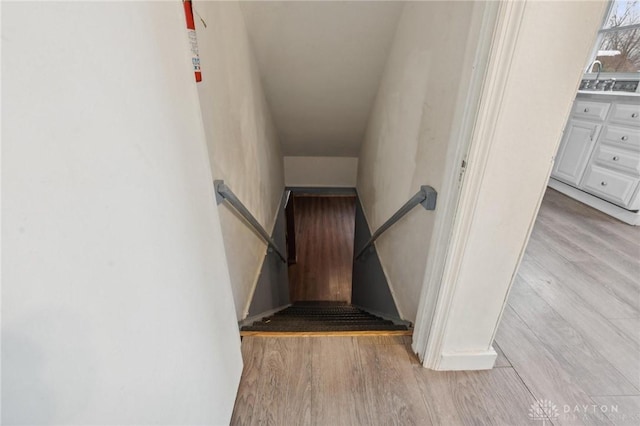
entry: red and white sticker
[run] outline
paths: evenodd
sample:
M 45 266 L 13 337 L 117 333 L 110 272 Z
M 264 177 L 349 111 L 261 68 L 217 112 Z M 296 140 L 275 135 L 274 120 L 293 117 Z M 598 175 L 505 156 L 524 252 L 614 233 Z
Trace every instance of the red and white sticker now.
M 183 0 L 188 34 L 189 40 L 192 59 L 192 64 L 195 75 L 196 82 L 202 81 L 202 76 L 200 62 L 195 24 L 192 7 L 192 4 L 190 0 Z

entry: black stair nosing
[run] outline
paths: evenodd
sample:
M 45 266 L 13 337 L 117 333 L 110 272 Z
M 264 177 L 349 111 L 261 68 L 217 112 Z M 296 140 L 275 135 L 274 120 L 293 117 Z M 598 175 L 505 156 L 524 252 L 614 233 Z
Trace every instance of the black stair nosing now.
M 317 308 L 358 308 L 355 306 L 350 304 L 344 303 L 319 303 L 306 303 L 304 304 L 294 303 L 290 305 L 291 307 L 312 308 L 316 307 Z
M 271 327 L 249 326 L 243 327 L 241 331 L 277 331 L 302 332 L 309 331 L 307 332 L 316 331 L 406 331 L 409 329 L 405 326 L 395 325 L 380 325 L 376 326 L 366 325 L 359 326 L 355 325 L 338 325 L 334 326 L 316 326 L 296 327 L 292 326 L 288 327 L 287 326 Z
M 288 307 L 283 310 L 290 311 L 295 310 L 304 311 L 340 311 L 359 312 L 363 311 L 357 308 L 345 306 L 346 307 Z
M 349 320 L 385 320 L 381 318 L 377 318 L 368 316 L 337 316 L 333 317 L 319 316 L 274 316 L 272 317 L 267 317 L 262 319 L 262 321 L 270 320 L 275 321 L 285 321 L 308 320 L 324 321 Z
M 372 315 L 367 313 L 354 311 L 297 311 L 294 310 L 290 311 L 284 311 L 273 314 L 273 315 L 284 316 L 290 316 L 294 315 L 303 316 L 305 315 L 310 316 L 317 316 L 321 315 L 326 316 L 352 315 L 357 316 L 368 315 Z
M 363 312 L 353 311 L 326 311 L 320 310 L 308 311 L 290 310 L 292 311 L 280 312 L 273 314 L 276 315 L 293 315 L 291 314 L 300 315 L 361 315 L 368 314 Z
M 276 317 L 292 317 L 296 316 L 305 317 L 318 317 L 322 316 L 327 317 L 364 317 L 381 318 L 373 315 L 362 312 L 279 312 L 269 316 Z
M 386 324 L 382 325 L 378 324 L 349 324 L 327 325 L 314 324 L 294 325 L 288 325 L 284 324 L 279 326 L 269 325 L 252 325 L 243 327 L 242 330 L 250 331 L 255 330 L 264 330 L 264 331 L 285 329 L 288 330 L 298 330 L 302 331 L 315 330 L 324 330 L 343 329 L 347 330 L 351 329 L 364 330 L 408 330 L 408 327 L 395 324 Z
M 303 308 L 289 307 L 277 312 L 355 312 L 359 313 L 364 311 L 359 309 L 345 308 L 316 308 L 318 307 Z
M 270 316 L 273 317 L 287 318 L 294 317 L 322 317 L 326 318 L 347 317 L 359 317 L 376 318 L 380 318 L 373 315 L 360 313 L 335 313 L 331 314 L 321 313 L 306 313 L 291 312 L 287 313 L 279 313 Z
M 278 312 L 281 313 L 290 312 L 311 313 L 315 312 L 320 313 L 364 313 L 360 310 L 350 309 L 332 309 L 334 308 L 326 309 L 316 309 L 318 308 L 302 309 L 295 308 L 293 309 L 287 308 L 284 310 Z
M 307 301 L 297 301 L 292 304 L 292 306 L 351 306 L 348 302 L 344 301 L 318 301 L 311 300 Z
M 268 318 L 279 318 L 283 319 L 300 318 L 316 318 L 327 319 L 352 318 L 385 319 L 383 318 L 371 315 L 357 314 L 335 314 L 331 315 L 319 314 L 308 314 L 290 313 L 288 314 L 284 314 L 282 315 L 278 314 L 267 317 Z
M 295 322 L 256 322 L 251 326 L 256 326 L 267 327 L 271 326 L 275 327 L 286 326 L 292 325 L 291 326 L 319 326 L 350 325 L 370 325 L 374 326 L 379 325 L 396 325 L 392 322 L 366 321 L 339 321 L 327 323 L 325 322 L 301 321 Z
M 334 316 L 312 315 L 314 316 L 302 315 L 292 315 L 282 316 L 278 315 L 276 316 L 267 317 L 260 319 L 263 320 L 292 321 L 300 319 L 304 319 L 322 321 L 345 320 L 370 320 L 387 321 L 387 319 L 371 316 L 354 316 L 350 315 Z
M 328 322 L 335 321 L 346 321 L 350 320 L 359 321 L 363 320 L 372 321 L 391 321 L 386 319 L 369 316 L 336 316 L 332 317 L 320 316 L 274 316 L 263 318 L 258 321 L 278 321 L 282 322 L 291 321 L 303 320 L 320 321 Z

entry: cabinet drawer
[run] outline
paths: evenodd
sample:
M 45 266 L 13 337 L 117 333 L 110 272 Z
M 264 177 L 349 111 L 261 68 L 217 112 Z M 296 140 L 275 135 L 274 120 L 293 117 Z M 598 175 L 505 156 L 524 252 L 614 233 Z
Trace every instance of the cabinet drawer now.
M 594 145 L 601 130 L 602 126 L 596 123 L 581 120 L 571 119 L 566 126 L 562 140 L 557 154 L 552 172 L 553 177 L 574 186 L 578 186 L 583 175 Z
M 638 184 L 638 179 L 593 165 L 588 168 L 581 186 L 584 190 L 602 198 L 608 200 L 625 207 L 628 205 Z
M 631 149 L 640 150 L 640 129 L 627 128 L 623 127 L 613 126 L 609 125 L 604 132 L 603 141 L 618 146 Z
M 593 120 L 597 120 L 601 121 L 605 119 L 611 105 L 610 103 L 602 102 L 597 102 L 580 100 L 576 100 L 574 106 L 573 115 L 574 117 L 585 118 Z
M 605 145 L 600 145 L 596 150 L 593 158 L 597 162 L 602 165 L 609 168 L 617 169 L 621 171 L 629 173 L 635 176 L 640 176 L 640 154 L 633 152 L 623 150 Z
M 619 103 L 614 105 L 610 121 L 620 123 L 632 125 L 636 126 L 640 126 L 640 105 L 632 104 L 625 104 Z

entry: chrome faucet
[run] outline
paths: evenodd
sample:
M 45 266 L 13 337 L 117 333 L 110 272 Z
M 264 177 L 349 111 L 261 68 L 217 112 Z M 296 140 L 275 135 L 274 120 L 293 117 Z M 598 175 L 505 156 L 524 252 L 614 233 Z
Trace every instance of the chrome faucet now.
M 596 77 L 594 81 L 594 85 L 593 89 L 597 89 L 597 87 L 602 69 L 602 64 L 599 60 L 595 60 L 591 65 L 589 69 L 589 73 L 593 73 L 593 69 L 595 65 L 598 65 L 598 69 Z

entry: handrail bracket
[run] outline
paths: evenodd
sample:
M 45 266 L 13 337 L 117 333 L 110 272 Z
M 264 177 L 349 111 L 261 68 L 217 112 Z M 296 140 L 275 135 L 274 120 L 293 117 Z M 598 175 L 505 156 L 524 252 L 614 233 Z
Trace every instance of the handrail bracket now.
M 216 201 L 217 205 L 218 205 L 222 204 L 225 200 L 225 198 L 222 194 L 224 191 L 230 189 L 225 185 L 223 180 L 214 180 L 214 189 Z
M 374 243 L 380 236 L 384 232 L 397 222 L 416 206 L 419 204 L 423 206 L 426 210 L 436 210 L 437 192 L 433 187 L 427 185 L 423 185 L 418 192 L 401 207 L 382 225 L 374 232 L 368 241 L 360 250 L 356 255 L 356 259 L 360 258 L 368 251 L 373 251 L 374 247 Z
M 427 210 L 435 210 L 437 198 L 437 191 L 432 187 L 428 185 L 422 185 L 421 188 L 421 192 L 423 192 L 425 199 L 419 203 Z

